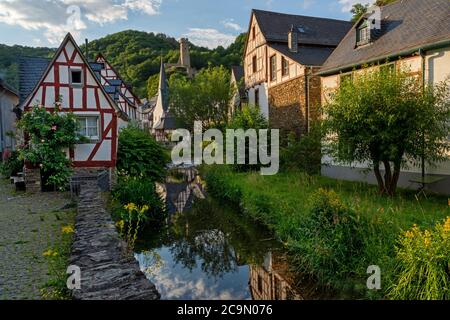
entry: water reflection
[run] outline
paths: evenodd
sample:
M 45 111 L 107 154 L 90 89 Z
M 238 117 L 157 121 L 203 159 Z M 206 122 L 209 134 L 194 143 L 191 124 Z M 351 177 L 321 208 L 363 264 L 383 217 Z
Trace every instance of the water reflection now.
M 273 238 L 271 233 L 235 210 L 210 198 L 204 199 L 203 186 L 196 181 L 191 182 L 170 182 L 159 188 L 165 193 L 165 199 L 168 209 L 171 214 L 164 229 L 160 230 L 150 230 L 138 241 L 135 255 L 147 277 L 156 285 L 163 299 L 211 299 L 215 300 L 240 299 L 302 299 L 291 283 L 296 283 L 289 272 L 282 247 Z

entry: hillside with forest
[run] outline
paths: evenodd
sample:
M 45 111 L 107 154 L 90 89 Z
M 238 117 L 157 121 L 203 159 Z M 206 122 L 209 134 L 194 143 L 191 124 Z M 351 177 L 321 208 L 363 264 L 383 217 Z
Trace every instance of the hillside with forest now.
M 94 59 L 97 54 L 101 52 L 118 71 L 124 79 L 133 86 L 136 93 L 142 98 L 154 95 L 153 89 L 148 93 L 148 87 L 152 88 L 159 72 L 161 55 L 166 63 L 177 63 L 179 56 L 179 45 L 176 39 L 165 35 L 132 30 L 128 30 L 109 35 L 89 43 L 88 48 L 89 59 Z M 222 65 L 228 68 L 234 65 L 241 65 L 245 41 L 245 34 L 241 34 L 228 48 L 218 47 L 213 50 L 191 44 L 190 49 L 192 66 L 199 71 L 209 65 L 216 66 Z M 35 48 L 29 47 L 0 45 L 0 77 L 4 79 L 14 87 L 18 88 L 18 57 L 23 56 L 51 57 L 55 50 L 51 48 Z M 85 45 L 80 47 L 85 53 Z

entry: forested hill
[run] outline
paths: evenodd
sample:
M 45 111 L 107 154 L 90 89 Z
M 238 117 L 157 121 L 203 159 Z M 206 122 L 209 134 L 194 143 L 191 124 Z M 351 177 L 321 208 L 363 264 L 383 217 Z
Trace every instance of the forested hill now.
M 179 45 L 176 39 L 167 36 L 163 34 L 148 33 L 139 31 L 129 30 L 113 34 L 100 39 L 90 42 L 88 50 L 90 59 L 94 59 L 100 51 L 120 73 L 124 80 L 132 84 L 137 94 L 141 97 L 147 97 L 147 83 L 149 78 L 159 73 L 161 54 L 166 62 L 177 63 L 179 56 Z M 191 44 L 191 58 L 192 66 L 199 70 L 210 64 L 214 66 L 223 65 L 228 68 L 234 65 L 241 65 L 245 40 L 245 33 L 237 37 L 236 42 L 227 48 L 219 47 L 211 50 Z M 13 86 L 17 87 L 17 67 L 18 57 L 22 55 L 31 56 L 47 57 L 52 55 L 55 49 L 0 45 L 0 75 Z M 85 51 L 84 45 L 80 47 Z

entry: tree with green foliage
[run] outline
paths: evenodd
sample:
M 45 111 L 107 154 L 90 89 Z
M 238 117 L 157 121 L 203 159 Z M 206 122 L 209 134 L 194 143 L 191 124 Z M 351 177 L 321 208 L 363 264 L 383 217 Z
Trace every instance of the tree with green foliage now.
M 367 11 L 369 7 L 369 3 L 364 5 L 360 3 L 357 3 L 352 6 L 351 12 L 353 15 L 351 19 L 351 22 L 356 23 Z M 392 3 L 398 0 L 377 0 L 374 4 L 381 7 Z
M 131 124 L 130 126 L 121 130 L 119 136 L 119 141 L 117 165 L 117 169 L 132 177 L 141 177 L 155 181 L 164 181 L 166 170 L 166 166 L 169 161 L 168 152 L 147 132 Z
M 324 106 L 325 118 L 325 124 L 328 134 L 327 141 L 328 151 L 333 158 L 346 164 L 361 163 L 370 163 L 378 182 L 380 193 L 393 196 L 396 190 L 402 166 L 406 167 L 409 163 L 420 164 L 424 158 L 430 164 L 445 160 L 450 147 L 448 140 L 450 111 L 450 87 L 448 83 L 441 83 L 433 85 L 424 85 L 422 79 L 411 75 L 408 70 L 391 70 L 387 67 L 375 67 L 356 74 L 353 80 L 342 81 L 340 86 L 331 97 L 331 102 Z M 385 172 L 384 177 L 380 171 L 383 164 Z
M 222 66 L 220 67 L 210 67 L 201 71 L 191 80 L 179 76 L 171 78 L 170 84 L 170 105 L 172 110 L 180 125 L 185 128 L 193 128 L 195 121 L 201 121 L 204 128 L 223 125 L 228 119 L 228 110 L 230 101 L 234 94 L 234 92 L 230 84 L 230 71 Z

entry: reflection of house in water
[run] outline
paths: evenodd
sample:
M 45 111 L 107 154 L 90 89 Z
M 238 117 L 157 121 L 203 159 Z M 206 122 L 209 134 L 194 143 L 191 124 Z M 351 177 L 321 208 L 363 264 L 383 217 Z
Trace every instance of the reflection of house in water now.
M 166 195 L 166 207 L 169 213 L 181 213 L 186 211 L 192 208 L 193 203 L 194 199 L 194 194 L 191 185 L 187 183 L 178 184 L 176 183 L 165 183 Z
M 295 281 L 288 269 L 288 265 L 283 256 L 281 256 L 275 252 L 269 252 L 265 258 L 264 265 L 260 266 L 250 266 L 250 289 L 253 300 L 305 300 L 291 285 Z

